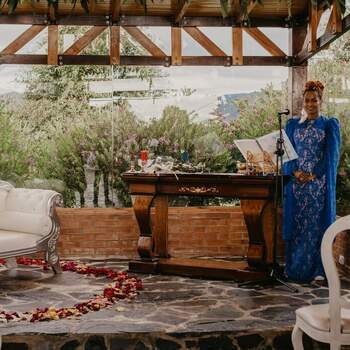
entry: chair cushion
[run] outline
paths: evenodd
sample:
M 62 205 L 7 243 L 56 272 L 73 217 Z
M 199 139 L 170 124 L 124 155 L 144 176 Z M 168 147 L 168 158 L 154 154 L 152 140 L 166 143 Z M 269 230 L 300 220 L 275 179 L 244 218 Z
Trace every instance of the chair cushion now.
M 0 187 L 0 212 L 5 210 L 6 204 L 6 198 L 8 194 L 8 191 Z
M 17 232 L 2 230 L 0 230 L 0 256 L 2 252 L 10 253 L 14 251 L 31 248 L 32 247 L 36 247 L 36 243 L 40 238 L 36 235 L 31 234 L 22 232 Z
M 33 234 L 39 236 L 43 236 L 50 233 L 52 226 L 52 222 L 49 216 L 42 214 L 33 214 L 17 211 L 0 211 L 0 229 L 7 231 L 13 231 L 26 233 Z M 3 248 L 0 243 L 0 249 L 3 250 Z
M 303 307 L 296 310 L 296 315 L 309 325 L 319 330 L 328 332 L 330 328 L 329 314 L 328 309 L 329 311 L 329 304 L 320 304 L 318 305 L 312 305 Z M 341 309 L 342 325 L 342 329 L 344 333 L 350 333 L 350 309 Z
M 5 210 L 10 211 L 22 212 L 26 213 L 44 215 L 48 215 L 49 208 L 48 204 L 49 200 L 56 192 L 50 190 L 32 189 L 14 188 L 9 191 L 6 200 L 6 206 Z

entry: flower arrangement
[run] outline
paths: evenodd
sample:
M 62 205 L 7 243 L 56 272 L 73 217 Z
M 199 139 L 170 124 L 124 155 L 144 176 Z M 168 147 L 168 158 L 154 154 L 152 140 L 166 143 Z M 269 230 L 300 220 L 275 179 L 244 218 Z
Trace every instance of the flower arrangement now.
M 98 268 L 84 264 L 82 264 L 72 261 L 65 261 L 60 263 L 63 271 L 68 271 L 75 272 L 79 274 L 92 275 L 96 277 L 104 276 L 113 282 L 105 286 L 103 292 L 89 300 L 81 303 L 76 304 L 72 307 L 57 308 L 53 307 L 38 308 L 30 312 L 21 313 L 17 312 L 11 312 L 0 310 L 0 322 L 21 321 L 23 320 L 32 322 L 56 320 L 65 318 L 78 317 L 92 311 L 97 311 L 110 306 L 122 299 L 132 299 L 137 296 L 137 291 L 143 288 L 142 281 L 136 277 L 129 276 L 126 272 L 118 272 L 105 268 Z M 17 263 L 28 266 L 33 265 L 42 266 L 44 270 L 48 270 L 48 265 L 44 260 L 25 258 L 17 258 Z M 6 264 L 6 260 L 0 258 L 0 265 Z

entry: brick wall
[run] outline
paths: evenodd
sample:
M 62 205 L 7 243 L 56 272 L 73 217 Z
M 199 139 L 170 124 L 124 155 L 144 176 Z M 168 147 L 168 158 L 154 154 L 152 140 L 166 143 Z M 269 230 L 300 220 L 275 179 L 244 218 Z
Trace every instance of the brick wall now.
M 67 258 L 134 258 L 138 257 L 137 252 L 137 242 L 139 234 L 137 223 L 132 208 L 115 209 L 93 208 L 75 209 L 59 208 L 58 213 L 61 224 L 61 234 L 59 244 L 59 250 L 62 257 Z M 169 235 L 168 248 L 171 256 L 178 257 L 211 256 L 245 256 L 248 244 L 247 232 L 242 213 L 240 207 L 171 207 L 169 211 Z M 350 236 L 346 233 L 341 233 L 337 237 L 334 247 L 335 259 L 339 262 L 339 255 L 343 255 L 345 259 L 345 265 L 340 267 L 344 273 L 350 274 Z M 283 251 L 283 242 L 279 237 L 279 252 Z
M 132 209 L 128 208 L 118 209 L 89 208 L 79 209 L 59 208 L 58 213 L 61 224 L 61 234 L 59 244 L 60 256 L 67 258 L 79 257 L 102 258 L 114 257 L 123 258 L 137 258 L 137 242 L 139 234 L 137 223 Z M 172 207 L 169 211 L 169 237 L 168 246 L 171 256 L 191 257 L 196 256 L 245 256 L 247 248 L 247 232 L 242 213 L 240 207 L 188 207 L 184 208 Z

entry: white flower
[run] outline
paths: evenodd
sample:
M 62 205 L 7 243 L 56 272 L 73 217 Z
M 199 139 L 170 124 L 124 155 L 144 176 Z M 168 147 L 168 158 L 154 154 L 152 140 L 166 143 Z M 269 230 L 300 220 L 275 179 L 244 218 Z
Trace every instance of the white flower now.
M 151 139 L 149 143 L 149 146 L 152 147 L 157 147 L 159 143 L 160 142 L 156 139 Z

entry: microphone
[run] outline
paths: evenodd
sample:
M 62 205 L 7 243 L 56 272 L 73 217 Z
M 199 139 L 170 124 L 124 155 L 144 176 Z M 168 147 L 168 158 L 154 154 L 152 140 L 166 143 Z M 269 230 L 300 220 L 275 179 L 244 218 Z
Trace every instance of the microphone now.
M 286 110 L 280 111 L 278 112 L 278 116 L 286 115 L 284 116 L 286 116 L 290 114 L 290 113 L 289 109 L 284 109 Z

